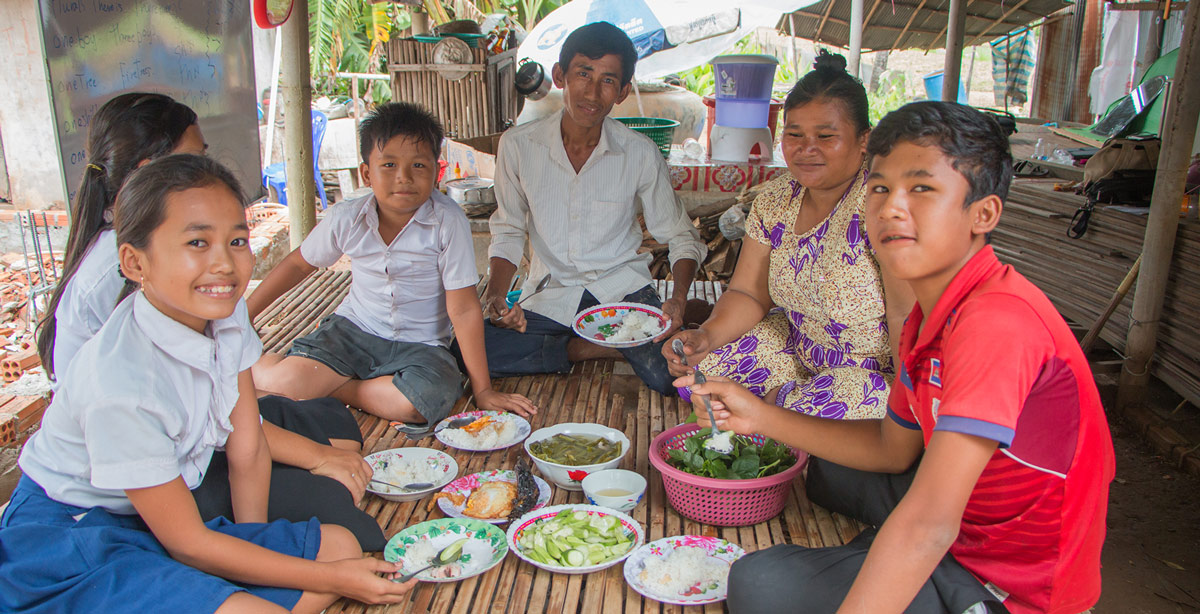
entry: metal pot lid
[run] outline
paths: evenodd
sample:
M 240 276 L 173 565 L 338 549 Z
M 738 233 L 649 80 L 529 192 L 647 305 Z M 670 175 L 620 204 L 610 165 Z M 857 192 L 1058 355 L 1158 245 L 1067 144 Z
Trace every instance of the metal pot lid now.
M 480 177 L 463 177 L 465 178 L 456 179 L 445 182 L 446 188 L 455 188 L 464 190 L 482 188 L 490 188 L 494 186 L 494 180 Z

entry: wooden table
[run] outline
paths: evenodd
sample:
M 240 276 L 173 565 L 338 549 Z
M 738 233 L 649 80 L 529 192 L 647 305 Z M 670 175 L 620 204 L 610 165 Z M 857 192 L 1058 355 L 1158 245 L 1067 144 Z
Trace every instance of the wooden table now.
M 530 422 L 534 429 L 563 422 L 598 422 L 622 430 L 632 442 L 632 450 L 624 456 L 619 466 L 648 476 L 647 497 L 629 514 L 645 528 L 648 541 L 681 534 L 720 536 L 752 552 L 782 542 L 815 547 L 840 545 L 858 535 L 861 524 L 812 505 L 805 497 L 802 478 L 796 480 L 782 515 L 750 527 L 726 528 L 703 525 L 678 515 L 667 502 L 660 474 L 650 466 L 648 453 L 652 437 L 686 419 L 692 407 L 654 393 L 628 374 L 623 361 L 601 360 L 578 363 L 569 375 L 543 375 L 494 380 L 499 390 L 527 395 L 541 410 Z M 342 599 L 329 608 L 327 613 L 476 613 L 480 614 L 555 613 L 587 614 L 705 612 L 724 612 L 723 604 L 683 608 L 645 599 L 625 584 L 622 564 L 587 575 L 560 575 L 541 570 L 510 554 L 501 564 L 482 575 L 451 584 L 420 583 L 404 603 L 388 606 L 373 606 Z M 310 330 L 345 295 L 347 275 L 319 270 L 265 311 L 256 322 L 270 350 L 282 349 L 296 336 Z M 393 448 L 418 446 L 442 450 L 454 457 L 463 475 L 496 468 L 512 468 L 525 451 L 520 444 L 495 452 L 475 453 L 449 448 L 433 437 L 411 442 L 386 421 L 360 411 L 355 414 L 364 435 L 364 454 Z M 360 506 L 377 520 L 388 538 L 410 525 L 442 516 L 439 507 L 427 512 L 428 498 L 413 502 L 390 502 L 367 493 Z M 550 504 L 585 503 L 584 494 L 554 487 Z M 693 295 L 715 301 L 719 289 L 698 284 Z M 476 409 L 469 394 L 458 401 L 453 413 Z

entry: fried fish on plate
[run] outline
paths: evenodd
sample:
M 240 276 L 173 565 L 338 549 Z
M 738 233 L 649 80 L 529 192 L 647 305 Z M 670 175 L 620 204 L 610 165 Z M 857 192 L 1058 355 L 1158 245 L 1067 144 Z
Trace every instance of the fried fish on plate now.
M 464 516 L 482 519 L 494 519 L 507 517 L 511 512 L 513 503 L 517 495 L 517 485 L 503 481 L 494 481 L 482 484 L 471 493 L 469 497 L 465 498 L 465 508 L 461 511 Z M 437 493 L 430 501 L 427 506 L 427 510 L 431 510 L 436 501 L 441 498 L 445 498 L 456 506 L 464 505 L 464 496 L 456 493 Z

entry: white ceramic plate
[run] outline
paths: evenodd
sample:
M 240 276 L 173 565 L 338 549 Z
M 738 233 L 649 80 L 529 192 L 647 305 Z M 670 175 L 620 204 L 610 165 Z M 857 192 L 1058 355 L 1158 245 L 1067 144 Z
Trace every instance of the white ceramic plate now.
M 507 554 L 508 546 L 504 533 L 493 525 L 474 519 L 444 518 L 424 522 L 405 528 L 390 539 L 384 549 L 384 559 L 390 562 L 401 562 L 405 565 L 401 573 L 408 573 L 426 565 L 425 561 L 411 561 L 405 557 L 416 547 L 435 554 L 443 548 L 464 537 L 471 538 L 464 546 L 460 560 L 452 565 L 457 565 L 453 577 L 442 577 L 443 570 L 436 568 L 422 572 L 416 576 L 419 581 L 444 583 L 457 581 L 482 574 L 500 563 Z
M 625 563 L 623 572 L 627 583 L 636 591 L 646 597 L 663 603 L 686 606 L 691 605 L 702 605 L 723 601 L 727 595 L 727 577 L 698 582 L 677 594 L 667 594 L 657 587 L 648 585 L 640 577 L 646 566 L 647 561 L 653 558 L 664 559 L 678 548 L 685 547 L 693 547 L 706 551 L 710 557 L 720 561 L 727 566 L 746 554 L 744 550 L 737 545 L 720 538 L 692 535 L 685 535 L 664 538 L 644 545 L 631 554 Z
M 384 480 L 399 485 L 407 483 L 396 478 L 388 479 L 388 467 L 396 463 L 420 463 L 435 468 L 439 476 L 430 488 L 414 491 L 402 491 L 377 482 L 368 482 L 367 491 L 392 501 L 409 501 L 419 499 L 441 488 L 457 477 L 458 465 L 452 457 L 444 452 L 427 448 L 410 447 L 385 450 L 368 455 L 365 459 L 373 469 L 375 478 Z
M 583 504 L 563 504 L 532 511 L 510 524 L 507 533 L 507 541 L 510 550 L 527 563 L 552 572 L 567 574 L 585 574 L 608 568 L 619 563 L 629 557 L 631 553 L 637 550 L 644 540 L 644 530 L 638 522 L 627 515 L 608 508 Z M 606 516 L 614 516 L 619 520 L 626 536 L 633 542 L 629 550 L 624 554 L 594 565 L 582 567 L 572 567 L 547 564 L 536 561 L 524 554 L 518 544 L 523 534 L 537 524 L 551 519 L 563 510 Z
M 451 416 L 438 423 L 435 427 L 434 432 L 435 437 L 444 444 L 450 447 L 470 451 L 489 451 L 503 449 L 519 443 L 529 436 L 532 430 L 529 422 L 520 416 L 508 412 L 484 410 L 465 412 Z M 497 421 L 503 421 L 515 424 L 516 428 L 515 434 L 511 438 L 498 442 L 493 446 L 466 446 L 451 442 L 444 433 L 450 421 L 465 417 L 477 418 L 490 417 Z
M 464 476 L 451 482 L 442 489 L 441 493 L 458 494 L 467 497 L 482 484 L 495 481 L 502 481 L 517 484 L 517 472 L 513 470 L 500 469 L 487 471 Z M 455 505 L 447 498 L 439 498 L 437 502 L 440 509 L 446 516 L 458 518 L 470 518 L 494 524 L 502 524 L 507 522 L 508 518 L 473 518 L 462 513 L 467 504 Z M 542 508 L 549 502 L 551 495 L 551 487 L 546 481 L 537 476 L 532 476 L 539 489 L 538 500 L 532 511 Z
M 648 343 L 671 326 L 671 321 L 663 315 L 661 309 L 638 303 L 622 303 L 601 304 L 582 310 L 575 317 L 572 328 L 579 336 L 599 345 L 616 348 L 627 348 L 639 346 Z M 650 317 L 658 320 L 661 325 L 658 331 L 648 337 L 629 341 L 608 341 L 609 338 L 615 335 L 625 317 L 633 311 L 641 312 Z

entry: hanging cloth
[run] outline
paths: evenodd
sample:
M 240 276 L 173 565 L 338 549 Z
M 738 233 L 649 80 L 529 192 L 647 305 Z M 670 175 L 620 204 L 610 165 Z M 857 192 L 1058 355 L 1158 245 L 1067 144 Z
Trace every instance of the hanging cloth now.
M 1032 34 L 1028 28 L 1021 28 L 991 42 L 993 78 L 993 90 L 996 106 L 1008 107 L 1008 103 L 1023 104 L 1028 100 L 1029 80 L 1034 64 Z

